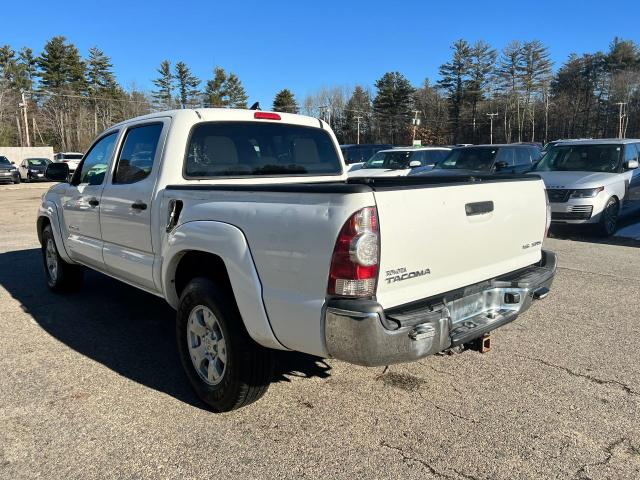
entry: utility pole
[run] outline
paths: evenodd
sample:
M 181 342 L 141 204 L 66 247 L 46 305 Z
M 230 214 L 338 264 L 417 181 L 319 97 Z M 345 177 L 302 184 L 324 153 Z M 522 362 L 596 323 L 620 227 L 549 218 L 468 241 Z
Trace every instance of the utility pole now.
M 324 120 L 331 126 L 330 117 L 330 106 L 328 105 L 322 105 L 317 107 L 320 111 L 323 119 Z
M 628 103 L 624 102 L 617 102 L 619 103 L 614 104 L 619 106 L 619 131 L 618 138 L 623 138 L 623 119 L 626 115 L 625 113 L 623 116 L 623 108 Z
M 487 113 L 486 116 L 487 114 L 490 118 L 490 144 L 493 144 L 493 121 L 495 116 L 496 118 L 498 114 L 497 112 L 495 113 Z
M 418 114 L 421 112 L 417 111 L 414 111 L 413 127 L 412 146 L 415 142 L 416 130 L 419 123 Z
M 30 147 L 30 138 L 28 118 L 27 109 L 27 102 L 26 102 L 24 90 L 22 90 L 21 93 L 22 102 L 19 106 L 22 108 L 25 128 L 26 144 L 27 147 Z
M 360 144 L 360 122 L 362 118 L 361 116 L 357 116 L 356 118 L 357 122 L 357 144 Z

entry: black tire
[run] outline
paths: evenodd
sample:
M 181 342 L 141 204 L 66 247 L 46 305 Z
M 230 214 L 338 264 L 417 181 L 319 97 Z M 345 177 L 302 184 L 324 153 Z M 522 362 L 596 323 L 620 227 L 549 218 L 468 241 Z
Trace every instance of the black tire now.
M 45 275 L 48 287 L 53 291 L 57 293 L 67 292 L 76 290 L 82 287 L 84 270 L 82 266 L 69 264 L 62 259 L 59 254 L 50 225 L 47 225 L 44 229 L 42 235 L 42 256 Z M 55 272 L 50 268 L 49 261 L 56 262 L 56 267 Z M 48 248 L 53 250 L 48 258 L 47 251 Z
M 600 221 L 597 227 L 597 233 L 603 237 L 608 237 L 612 235 L 616 232 L 620 205 L 618 199 L 615 197 L 611 197 L 602 212 Z
M 17 179 L 12 183 L 16 184 L 20 184 L 21 182 L 21 177 L 18 175 Z
M 236 305 L 232 298 L 209 279 L 200 277 L 192 280 L 186 287 L 181 296 L 177 312 L 176 331 L 177 347 L 184 370 L 197 395 L 216 412 L 225 412 L 245 406 L 259 399 L 266 393 L 272 377 L 274 360 L 272 351 L 257 344 L 248 334 Z M 204 337 L 194 336 L 189 324 L 191 315 L 205 306 L 214 316 L 225 344 L 225 359 L 224 368 L 216 384 L 209 383 L 203 378 L 202 365 L 209 365 L 207 358 L 204 364 L 200 363 L 201 371 L 196 370 L 196 357 L 192 353 L 188 342 L 196 340 L 198 347 L 204 348 L 201 342 Z

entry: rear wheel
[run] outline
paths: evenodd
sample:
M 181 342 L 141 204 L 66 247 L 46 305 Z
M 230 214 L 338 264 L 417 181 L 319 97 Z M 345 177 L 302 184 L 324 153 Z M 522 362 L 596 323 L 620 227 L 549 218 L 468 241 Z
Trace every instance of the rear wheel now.
M 611 197 L 608 201 L 601 215 L 600 221 L 598 225 L 598 233 L 604 237 L 608 237 L 614 234 L 617 228 L 618 217 L 619 213 L 619 202 L 617 198 Z
M 196 278 L 189 283 L 182 293 L 177 314 L 176 333 L 178 350 L 184 370 L 197 395 L 215 411 L 222 412 L 236 409 L 256 401 L 266 393 L 272 376 L 273 368 L 273 356 L 271 351 L 257 344 L 247 333 L 235 303 L 213 282 L 206 278 Z
M 44 269 L 48 287 L 55 292 L 64 292 L 78 289 L 82 285 L 83 277 L 83 270 L 81 266 L 69 264 L 60 257 L 53 235 L 50 224 L 44 228 L 42 238 L 42 253 Z

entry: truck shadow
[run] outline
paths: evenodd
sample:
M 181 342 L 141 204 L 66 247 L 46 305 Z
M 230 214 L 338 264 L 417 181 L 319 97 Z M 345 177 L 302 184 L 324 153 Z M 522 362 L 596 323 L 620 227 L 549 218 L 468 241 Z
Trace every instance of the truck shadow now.
M 72 349 L 104 365 L 108 368 L 134 381 L 172 396 L 177 399 L 199 408 L 207 409 L 193 392 L 182 370 L 175 343 L 174 323 L 175 312 L 164 300 L 93 271 L 86 271 L 84 287 L 78 292 L 66 295 L 57 295 L 49 291 L 44 281 L 39 248 L 0 253 L 0 283 L 43 330 Z M 290 382 L 292 377 L 310 378 L 314 377 L 327 378 L 332 368 L 321 358 L 292 352 L 276 352 L 277 362 L 272 382 Z

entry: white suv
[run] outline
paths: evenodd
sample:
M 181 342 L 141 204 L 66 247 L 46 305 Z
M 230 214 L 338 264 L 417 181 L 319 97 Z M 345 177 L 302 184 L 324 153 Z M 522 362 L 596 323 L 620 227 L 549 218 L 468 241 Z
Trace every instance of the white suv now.
M 66 163 L 69 167 L 69 172 L 74 173 L 80 162 L 83 157 L 83 154 L 78 152 L 61 152 L 55 154 L 54 158 L 54 162 L 59 163 Z
M 544 180 L 552 212 L 552 222 L 556 224 L 593 224 L 603 236 L 609 236 L 615 233 L 619 216 L 640 211 L 640 171 L 638 167 L 640 152 L 640 139 L 603 139 L 601 140 L 580 140 L 560 142 L 550 148 L 535 168 L 533 173 L 538 174 Z

